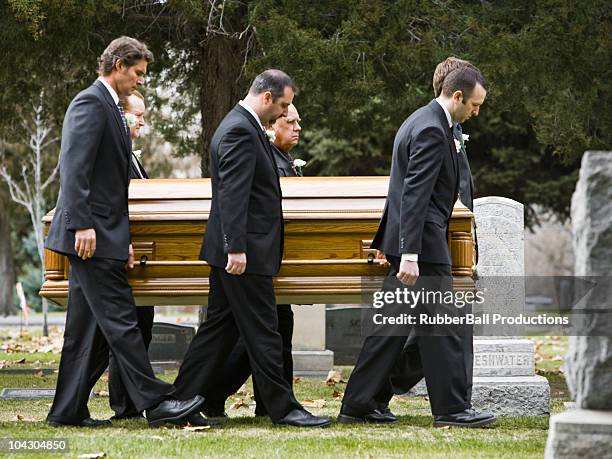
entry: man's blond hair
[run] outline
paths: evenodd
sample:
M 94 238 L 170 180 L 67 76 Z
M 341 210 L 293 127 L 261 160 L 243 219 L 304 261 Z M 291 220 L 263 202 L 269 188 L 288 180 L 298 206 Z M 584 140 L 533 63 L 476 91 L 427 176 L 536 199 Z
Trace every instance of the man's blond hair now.
M 454 70 L 466 67 L 477 69 L 471 62 L 451 56 L 446 59 L 437 65 L 433 75 L 433 88 L 435 97 L 438 97 L 441 93 L 444 80 L 448 74 Z

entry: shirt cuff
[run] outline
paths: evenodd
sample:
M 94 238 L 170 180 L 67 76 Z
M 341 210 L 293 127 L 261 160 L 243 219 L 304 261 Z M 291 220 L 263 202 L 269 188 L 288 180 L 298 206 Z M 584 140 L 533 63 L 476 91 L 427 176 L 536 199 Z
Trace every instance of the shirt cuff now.
M 418 254 L 414 254 L 409 253 L 405 254 L 402 254 L 401 257 L 401 261 L 405 261 L 418 262 Z

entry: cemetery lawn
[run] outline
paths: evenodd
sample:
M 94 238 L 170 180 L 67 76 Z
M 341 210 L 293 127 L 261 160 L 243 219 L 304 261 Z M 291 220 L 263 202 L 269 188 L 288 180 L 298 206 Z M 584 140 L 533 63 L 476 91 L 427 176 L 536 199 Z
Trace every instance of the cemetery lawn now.
M 433 428 L 428 401 L 423 397 L 394 397 L 390 407 L 400 420 L 393 426 L 347 426 L 334 423 L 330 428 L 313 430 L 271 426 L 269 419 L 254 418 L 250 409 L 252 389 L 250 381 L 245 388 L 225 405 L 231 418 L 223 425 L 201 431 L 191 431 L 183 429 L 149 429 L 144 421 L 121 421 L 106 429 L 50 428 L 43 422 L 52 400 L 0 400 L 0 438 L 29 439 L 68 439 L 70 450 L 65 456 L 54 454 L 49 457 L 75 457 L 82 454 L 104 453 L 106 457 L 312 457 L 450 457 L 456 458 L 493 457 L 543 457 L 548 431 L 548 417 L 501 417 L 496 424 L 486 429 Z M 335 418 L 340 408 L 341 396 L 352 367 L 337 367 L 342 375 L 342 381 L 329 384 L 321 380 L 297 379 L 294 384 L 296 395 L 314 414 Z M 569 397 L 560 368 L 562 362 L 555 357 L 565 353 L 567 339 L 554 338 L 539 338 L 537 371 L 551 382 L 552 396 L 551 413 L 564 411 L 563 404 Z M 55 353 L 0 353 L 0 361 L 9 368 L 57 368 L 60 356 Z M 57 375 L 29 374 L 8 374 L 0 372 L 0 388 L 54 388 Z M 88 404 L 94 418 L 108 418 L 113 414 L 108 406 L 107 384 L 103 376 L 94 389 L 95 395 Z M 172 382 L 177 372 L 168 372 L 161 378 Z M 10 455 L 0 453 L 0 457 L 28 457 L 23 452 Z M 36 457 L 47 457 L 39 453 Z

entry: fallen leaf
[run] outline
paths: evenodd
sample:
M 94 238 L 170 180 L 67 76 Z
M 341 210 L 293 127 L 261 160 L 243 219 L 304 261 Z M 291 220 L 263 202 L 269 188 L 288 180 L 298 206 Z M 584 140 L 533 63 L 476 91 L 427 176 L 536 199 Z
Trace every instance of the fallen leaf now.
M 293 383 L 296 384 L 301 382 L 302 378 L 300 377 L 293 377 Z
M 35 377 L 42 378 L 44 377 L 44 372 L 41 370 L 40 370 L 35 373 L 34 374 Z
M 26 363 L 26 359 L 24 358 L 21 359 L 14 362 L 17 364 L 22 364 Z
M 9 367 L 11 364 L 11 362 L 6 360 L 0 360 L 0 369 Z
M 109 397 L 109 392 L 105 390 L 101 390 L 93 393 L 96 394 L 94 395 L 101 397 Z
M 338 391 L 335 390 L 332 395 L 333 398 L 341 398 L 345 395 L 343 394 L 345 393 Z
M 304 400 L 300 403 L 305 407 L 310 408 L 321 408 L 325 406 L 326 404 L 325 400 L 321 399 L 316 400 L 312 400 L 306 399 L 308 400 Z
M 190 425 L 183 427 L 182 430 L 191 431 L 202 431 L 212 428 L 209 426 L 193 426 Z
M 81 454 L 77 456 L 77 458 L 82 459 L 94 459 L 106 457 L 106 453 L 104 452 L 100 452 L 96 453 L 93 453 Z
M 16 417 L 17 420 L 20 421 L 24 421 L 25 419 L 23 415 L 19 414 L 17 414 Z
M 327 385 L 334 385 L 340 383 L 344 383 L 347 381 L 342 380 L 342 376 L 340 372 L 336 370 L 330 370 L 325 381 Z
M 562 361 L 565 359 L 560 355 L 556 355 L 550 360 L 555 361 Z
M 237 399 L 237 401 L 233 404 L 232 408 L 235 409 L 244 408 L 248 409 L 249 407 L 249 405 L 242 399 Z

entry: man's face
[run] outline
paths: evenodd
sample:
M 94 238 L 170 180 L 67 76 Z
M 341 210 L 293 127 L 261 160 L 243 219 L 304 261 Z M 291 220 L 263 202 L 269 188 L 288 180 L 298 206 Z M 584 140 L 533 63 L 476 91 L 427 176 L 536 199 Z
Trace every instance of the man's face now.
M 140 129 L 145 126 L 144 116 L 146 108 L 143 100 L 135 95 L 132 95 L 127 98 L 128 104 L 128 110 L 126 110 L 126 113 L 130 113 L 135 116 L 136 120 L 135 125 L 130 127 L 130 130 L 132 138 L 136 138 L 140 136 Z
M 284 88 L 284 94 L 275 100 L 274 101 L 270 92 L 263 93 L 263 100 L 264 112 L 269 125 L 273 124 L 276 120 L 282 116 L 286 116 L 288 112 L 288 108 L 291 104 L 294 97 L 294 91 L 288 86 Z
M 473 116 L 477 117 L 479 114 L 480 106 L 483 104 L 486 97 L 486 91 L 478 82 L 472 92 L 468 100 L 465 99 L 460 91 L 456 91 L 453 95 L 453 100 L 455 108 L 454 117 L 456 122 L 463 123 Z
M 272 127 L 275 133 L 275 137 L 274 144 L 283 151 L 288 152 L 298 144 L 300 132 L 301 130 L 299 113 L 292 103 L 288 108 L 287 115 L 279 118 L 275 122 Z
M 121 60 L 118 61 L 115 67 L 116 71 L 115 80 L 117 87 L 118 96 L 128 96 L 138 89 L 138 87 L 144 84 L 144 79 L 147 69 L 147 60 L 142 59 L 134 65 L 129 67 Z

